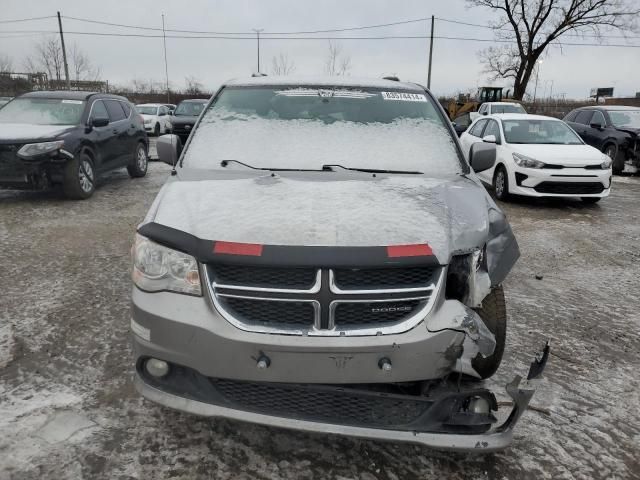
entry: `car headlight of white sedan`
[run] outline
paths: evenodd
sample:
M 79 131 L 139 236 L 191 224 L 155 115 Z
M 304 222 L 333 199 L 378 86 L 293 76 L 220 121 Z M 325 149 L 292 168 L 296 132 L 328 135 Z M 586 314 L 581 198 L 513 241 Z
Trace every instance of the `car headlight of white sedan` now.
M 516 164 L 521 167 L 528 168 L 533 168 L 540 169 L 545 167 L 545 163 L 518 153 L 513 153 L 513 158 Z
M 600 165 L 601 168 L 603 169 L 607 169 L 611 168 L 612 164 L 612 160 L 610 157 L 606 156 L 604 156 L 604 160 Z
M 195 258 L 184 253 L 160 245 L 136 233 L 134 244 L 132 248 L 133 266 L 132 278 L 135 285 L 142 290 L 149 292 L 170 291 L 194 295 L 202 295 L 198 264 Z

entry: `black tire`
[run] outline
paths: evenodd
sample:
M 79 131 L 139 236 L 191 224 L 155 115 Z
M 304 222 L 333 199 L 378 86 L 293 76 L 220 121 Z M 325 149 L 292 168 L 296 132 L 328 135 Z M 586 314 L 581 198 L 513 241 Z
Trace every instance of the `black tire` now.
M 594 204 L 600 201 L 601 199 L 601 197 L 581 197 L 582 202 L 586 203 L 587 204 Z
M 83 151 L 76 155 L 74 159 L 67 163 L 64 169 L 63 190 L 66 197 L 70 199 L 86 199 L 92 196 L 95 190 L 96 180 L 96 175 L 93 160 L 86 151 Z
M 614 174 L 620 174 L 624 169 L 624 153 L 620 152 L 616 144 L 609 143 L 604 147 L 603 152 L 612 159 L 612 170 Z
M 482 301 L 482 307 L 475 310 L 485 323 L 487 327 L 495 336 L 496 345 L 493 354 L 486 358 L 479 354 L 472 360 L 472 366 L 481 377 L 483 379 L 491 377 L 497 370 L 500 365 L 504 352 L 506 341 L 507 315 L 504 293 L 502 285 L 492 289 L 491 293 Z
M 159 137 L 160 135 L 160 126 L 157 122 L 154 128 L 154 135 L 155 137 Z
M 146 147 L 143 142 L 138 142 L 131 163 L 126 167 L 130 177 L 134 178 L 145 177 L 148 167 L 148 156 Z
M 507 172 L 504 166 L 500 165 L 496 168 L 494 175 L 493 184 L 494 191 L 497 199 L 504 201 L 508 200 L 510 196 L 509 191 L 509 181 Z M 502 179 L 500 178 L 502 175 Z

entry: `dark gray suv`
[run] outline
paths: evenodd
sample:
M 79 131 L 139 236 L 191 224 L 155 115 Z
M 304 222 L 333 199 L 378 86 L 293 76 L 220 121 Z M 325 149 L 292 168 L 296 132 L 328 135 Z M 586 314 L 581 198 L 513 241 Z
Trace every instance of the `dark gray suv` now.
M 200 117 L 178 161 L 181 140 L 174 135 L 159 137 L 158 155 L 175 168 L 137 231 L 133 252 L 133 304 L 131 325 L 135 349 L 136 386 L 145 397 L 167 406 L 200 415 L 229 418 L 298 429 L 420 443 L 442 449 L 489 451 L 508 446 L 513 428 L 533 394 L 533 381 L 543 369 L 547 354 L 534 362 L 525 386 L 518 377 L 506 387 L 515 404 L 506 422 L 497 427 L 495 395 L 476 382 L 457 382 L 455 378 L 488 378 L 498 369 L 505 346 L 506 314 L 502 282 L 520 254 L 507 220 L 463 159 L 454 131 L 436 99 L 420 85 L 388 80 L 326 79 L 305 80 L 262 77 L 229 82 L 219 90 Z M 477 144 L 469 157 L 476 172 L 491 167 L 495 159 L 495 145 Z

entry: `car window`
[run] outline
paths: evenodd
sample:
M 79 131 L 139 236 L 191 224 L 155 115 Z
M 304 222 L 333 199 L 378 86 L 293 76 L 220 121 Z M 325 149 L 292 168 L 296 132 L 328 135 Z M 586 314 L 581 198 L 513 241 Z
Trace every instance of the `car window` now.
M 487 120 L 485 119 L 481 119 L 473 126 L 469 132 L 472 135 L 478 137 L 482 134 L 482 130 L 483 130 L 487 122 Z
M 110 121 L 114 122 L 122 120 L 126 118 L 122 107 L 120 102 L 116 100 L 104 100 L 109 115 Z
M 91 115 L 91 119 L 105 119 L 109 120 L 109 116 L 106 108 L 102 100 L 98 100 L 93 103 Z
M 255 167 L 322 170 L 324 164 L 337 164 L 348 168 L 384 169 L 423 172 L 432 175 L 449 175 L 460 171 L 465 167 L 449 128 L 449 120 L 441 114 L 439 105 L 423 90 L 385 89 L 363 86 L 335 86 L 286 85 L 265 87 L 241 86 L 224 88 L 202 116 L 190 139 L 189 145 L 183 156 L 183 165 L 190 168 L 217 169 L 223 159 L 232 159 L 247 163 Z
M 485 104 L 483 104 L 478 111 L 479 114 L 483 114 L 486 109 L 487 109 L 487 105 Z
M 126 118 L 129 118 L 131 113 L 131 107 L 128 103 L 122 102 L 121 101 L 121 105 L 125 113 Z
M 608 112 L 612 123 L 615 127 L 623 128 L 627 128 L 640 129 L 640 109 L 635 110 L 611 110 Z
M 500 141 L 501 137 L 500 136 L 500 130 L 498 124 L 495 120 L 489 120 L 485 129 L 481 136 L 485 137 L 488 135 L 494 135 L 497 141 Z
M 576 123 L 587 125 L 590 123 L 590 120 L 593 114 L 593 110 L 581 110 L 577 115 L 574 121 Z
M 470 116 L 469 112 L 455 118 L 454 121 L 458 126 L 462 126 L 467 127 L 469 126 L 471 122 Z
M 603 127 L 606 126 L 606 122 L 603 114 L 599 111 L 594 111 L 593 116 L 590 121 L 590 124 L 599 124 L 603 126 Z
M 181 102 L 177 107 L 174 113 L 177 116 L 199 116 L 202 111 L 206 105 L 206 103 L 192 102 Z
M 520 105 L 516 105 L 507 104 L 503 105 L 493 105 L 491 112 L 492 114 L 511 113 L 520 113 L 527 114 L 526 110 Z
M 579 112 L 578 110 L 574 110 L 564 117 L 563 121 L 568 122 L 574 122 L 575 120 L 575 118 Z
M 557 120 L 535 119 L 520 119 L 516 120 L 503 120 L 502 123 L 506 142 L 512 144 L 548 144 L 579 145 L 584 144 L 571 128 L 562 121 Z
M 3 106 L 0 112 L 0 123 L 18 123 L 48 125 L 78 125 L 80 121 L 85 108 L 85 101 L 81 100 L 52 98 L 28 97 L 17 98 Z
M 159 115 L 163 116 L 167 114 L 168 110 L 167 107 L 163 106 L 159 108 Z

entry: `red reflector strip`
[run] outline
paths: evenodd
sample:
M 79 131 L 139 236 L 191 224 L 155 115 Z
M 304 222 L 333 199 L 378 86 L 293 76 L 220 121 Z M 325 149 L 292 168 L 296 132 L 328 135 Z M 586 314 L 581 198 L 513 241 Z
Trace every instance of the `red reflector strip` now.
M 432 250 L 429 245 L 425 244 L 414 244 L 410 245 L 401 245 L 387 246 L 387 257 L 402 257 L 425 256 L 429 256 L 433 255 Z
M 217 254 L 242 255 L 251 256 L 262 256 L 263 245 L 259 244 L 241 243 L 218 241 L 216 241 L 214 247 L 213 252 Z

